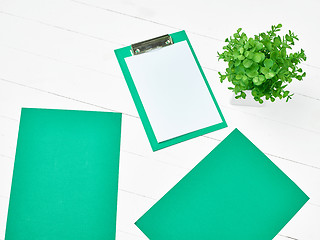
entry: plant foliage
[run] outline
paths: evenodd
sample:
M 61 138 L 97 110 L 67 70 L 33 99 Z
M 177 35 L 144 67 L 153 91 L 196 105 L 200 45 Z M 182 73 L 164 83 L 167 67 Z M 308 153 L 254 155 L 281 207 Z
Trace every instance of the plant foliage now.
M 263 103 L 262 97 L 273 102 L 276 98 L 289 100 L 292 96 L 289 91 L 285 89 L 290 82 L 294 79 L 301 80 L 307 75 L 298 65 L 307 58 L 303 49 L 294 53 L 288 53 L 288 50 L 295 44 L 295 40 L 299 40 L 297 36 L 291 31 L 283 37 L 276 34 L 281 30 L 282 24 L 276 26 L 271 26 L 271 30 L 254 36 L 249 38 L 240 28 L 230 37 L 226 39 L 227 45 L 223 47 L 224 52 L 218 54 L 218 58 L 223 60 L 228 63 L 225 74 L 219 73 L 221 83 L 226 79 L 235 86 L 228 88 L 236 93 L 236 98 L 246 98 L 245 90 L 251 90 L 252 95 L 257 102 Z

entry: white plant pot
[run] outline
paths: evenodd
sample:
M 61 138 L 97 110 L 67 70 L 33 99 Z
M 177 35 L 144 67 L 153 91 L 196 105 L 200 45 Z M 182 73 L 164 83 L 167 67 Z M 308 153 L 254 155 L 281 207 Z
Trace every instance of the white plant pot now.
M 244 106 L 257 107 L 261 107 L 265 106 L 265 100 L 261 105 L 259 102 L 255 101 L 252 95 L 250 90 L 245 90 L 246 97 L 244 100 L 243 98 L 235 99 L 235 94 L 233 93 L 231 100 L 231 104 L 234 105 Z

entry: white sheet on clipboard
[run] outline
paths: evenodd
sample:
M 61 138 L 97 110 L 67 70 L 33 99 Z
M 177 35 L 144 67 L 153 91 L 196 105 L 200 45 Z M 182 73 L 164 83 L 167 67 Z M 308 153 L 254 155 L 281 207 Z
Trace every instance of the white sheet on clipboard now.
M 212 98 L 189 47 L 186 40 L 163 48 L 138 55 L 125 58 L 128 67 L 155 135 L 158 142 L 162 142 L 215 124 L 221 123 L 222 120 Z

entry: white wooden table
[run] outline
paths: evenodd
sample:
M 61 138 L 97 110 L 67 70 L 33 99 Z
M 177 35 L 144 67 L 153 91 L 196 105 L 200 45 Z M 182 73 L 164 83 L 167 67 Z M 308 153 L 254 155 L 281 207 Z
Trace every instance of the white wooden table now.
M 236 127 L 241 131 L 294 181 L 311 199 L 284 228 L 275 239 L 320 240 L 320 79 L 319 16 L 320 2 L 315 0 L 293 1 L 248 1 L 221 1 L 199 0 L 195 1 L 99 0 L 0 0 L 0 240 L 4 239 L 6 219 L 21 107 L 30 107 L 111 111 L 123 112 L 123 116 L 117 226 L 117 239 L 129 240 L 146 239 L 143 233 L 134 225 L 135 221 L 157 201 Z M 185 29 L 218 101 L 229 127 L 218 131 L 156 152 L 152 151 L 114 54 L 113 50 L 119 47 Z M 221 71 L 226 67 L 225 63 L 217 61 L 217 51 L 221 51 L 225 38 L 232 34 L 241 26 L 248 35 L 268 30 L 271 25 L 283 23 L 285 32 L 290 28 L 301 38 L 297 48 L 305 48 L 308 59 L 302 68 L 307 72 L 307 76 L 303 82 L 294 81 L 289 88 L 295 93 L 292 100 L 287 103 L 279 101 L 260 108 L 230 105 L 231 93 L 227 88 L 227 84 L 219 83 L 217 71 Z

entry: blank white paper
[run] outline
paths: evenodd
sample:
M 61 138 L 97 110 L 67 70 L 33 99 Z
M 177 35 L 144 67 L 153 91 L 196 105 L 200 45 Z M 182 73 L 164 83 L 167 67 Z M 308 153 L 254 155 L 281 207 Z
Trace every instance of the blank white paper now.
M 186 40 L 163 48 L 142 54 L 125 58 L 128 67 L 155 135 L 158 142 L 162 142 L 194 131 L 223 122 L 203 78 Z

